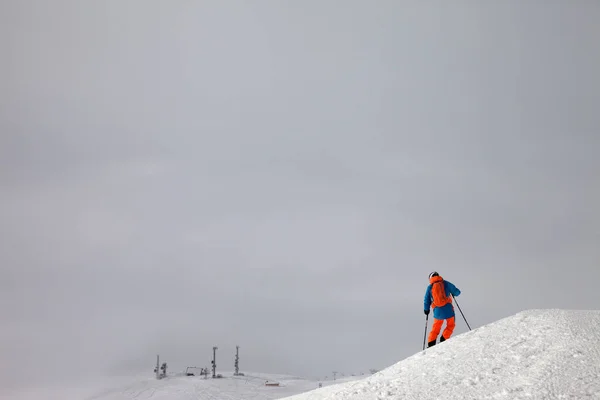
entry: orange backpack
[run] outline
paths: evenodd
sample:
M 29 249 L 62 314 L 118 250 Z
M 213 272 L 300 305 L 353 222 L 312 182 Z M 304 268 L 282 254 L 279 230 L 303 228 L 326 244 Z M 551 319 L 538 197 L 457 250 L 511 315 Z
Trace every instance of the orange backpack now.
M 451 300 L 446 294 L 444 286 L 444 280 L 440 279 L 433 283 L 432 284 L 431 294 L 432 296 L 432 304 L 434 308 L 438 307 L 442 307 L 451 302 Z

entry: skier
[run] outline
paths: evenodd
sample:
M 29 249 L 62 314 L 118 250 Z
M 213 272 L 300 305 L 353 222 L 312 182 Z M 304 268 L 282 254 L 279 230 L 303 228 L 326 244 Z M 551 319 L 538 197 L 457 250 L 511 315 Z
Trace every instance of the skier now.
M 446 327 L 440 339 L 440 343 L 450 338 L 455 327 L 455 316 L 454 309 L 450 295 L 455 296 L 459 296 L 461 292 L 457 287 L 450 282 L 445 280 L 436 272 L 432 272 L 429 276 L 430 284 L 427 288 L 424 298 L 424 311 L 425 315 L 429 315 L 431 306 L 433 306 L 433 312 L 434 320 L 432 328 L 428 338 L 428 347 L 434 346 L 440 333 L 444 320 L 446 321 Z

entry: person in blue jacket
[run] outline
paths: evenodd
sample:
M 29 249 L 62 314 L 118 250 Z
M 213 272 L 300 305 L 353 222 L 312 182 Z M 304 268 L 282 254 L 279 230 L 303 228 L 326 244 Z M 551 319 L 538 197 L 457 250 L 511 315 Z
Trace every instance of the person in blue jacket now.
M 455 315 L 452 300 L 452 296 L 459 296 L 461 292 L 455 285 L 448 281 L 446 281 L 436 272 L 432 272 L 429 276 L 430 283 L 426 290 L 424 298 L 424 313 L 428 316 L 432 307 L 434 320 L 428 339 L 428 347 L 434 346 L 440 333 L 444 321 L 446 321 L 446 326 L 440 339 L 440 343 L 450 338 L 455 328 Z

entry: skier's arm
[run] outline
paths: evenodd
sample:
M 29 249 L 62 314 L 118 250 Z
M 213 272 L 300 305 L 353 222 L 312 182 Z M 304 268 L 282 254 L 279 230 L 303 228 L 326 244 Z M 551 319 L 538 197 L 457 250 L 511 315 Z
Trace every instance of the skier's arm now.
M 424 309 L 425 311 L 430 310 L 431 306 L 431 286 L 430 284 L 427 288 L 424 298 Z
M 448 284 L 449 291 L 451 294 L 452 295 L 456 297 L 460 295 L 461 293 L 461 292 L 455 285 L 450 282 L 446 281 Z

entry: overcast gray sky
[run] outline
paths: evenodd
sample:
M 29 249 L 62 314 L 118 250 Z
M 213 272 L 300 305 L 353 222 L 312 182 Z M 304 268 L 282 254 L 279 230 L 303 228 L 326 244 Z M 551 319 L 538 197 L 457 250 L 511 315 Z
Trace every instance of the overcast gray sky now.
M 422 347 L 424 319 L 422 302 L 429 272 L 436 270 L 462 290 L 459 302 L 473 328 L 530 308 L 600 309 L 600 53 L 600 3 L 595 1 L 410 2 L 396 1 L 46 1 L 4 0 L 0 1 L 0 386 L 107 371 L 151 371 L 157 352 L 177 371 L 188 365 L 209 365 L 212 345 L 218 345 L 218 370 L 232 370 L 236 343 L 241 346 L 241 371 L 277 372 L 313 377 L 385 367 L 417 352 Z M 467 331 L 463 319 L 457 319 L 457 334 Z M 44 368 L 43 377 L 30 374 Z

